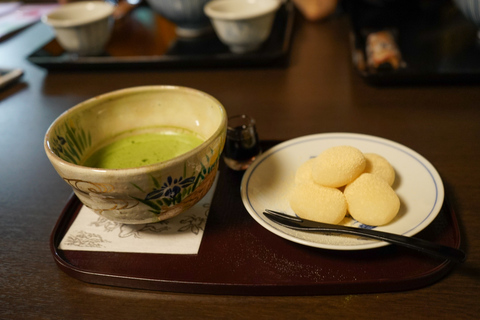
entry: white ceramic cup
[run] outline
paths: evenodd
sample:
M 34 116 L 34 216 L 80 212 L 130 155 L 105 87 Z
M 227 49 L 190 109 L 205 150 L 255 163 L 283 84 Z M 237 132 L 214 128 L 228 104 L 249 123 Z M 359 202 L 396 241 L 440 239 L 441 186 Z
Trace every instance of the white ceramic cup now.
M 181 37 L 192 38 L 197 37 L 212 31 L 210 22 L 203 10 L 204 5 L 211 0 L 146 0 L 150 7 L 157 13 L 176 25 L 176 34 Z
M 475 24 L 479 31 L 478 32 L 480 37 L 480 0 L 454 0 L 454 3 L 456 6 L 466 18 L 467 19 L 471 22 Z
M 42 21 L 46 24 L 54 28 L 57 40 L 62 47 L 67 51 L 81 55 L 97 55 L 103 52 L 112 32 L 114 6 L 109 3 L 101 1 L 87 1 L 85 2 L 75 2 L 62 5 L 57 9 L 50 13 L 43 16 Z
M 205 5 L 204 9 L 205 13 L 210 19 L 217 35 L 221 41 L 229 47 L 232 52 L 237 53 L 245 53 L 254 51 L 259 49 L 262 44 L 267 40 L 271 32 L 275 14 L 281 4 L 281 0 L 213 0 Z

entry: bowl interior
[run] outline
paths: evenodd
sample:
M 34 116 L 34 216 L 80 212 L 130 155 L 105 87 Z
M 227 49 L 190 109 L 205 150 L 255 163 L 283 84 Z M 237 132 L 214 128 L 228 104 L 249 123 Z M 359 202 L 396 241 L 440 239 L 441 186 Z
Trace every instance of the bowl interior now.
M 85 2 L 79 2 L 69 3 L 61 6 L 56 10 L 43 17 L 44 22 L 55 27 L 66 27 L 84 24 L 96 21 L 110 16 L 114 10 L 114 6 L 106 2 L 98 1 L 89 1 Z
M 275 11 L 280 5 L 280 0 L 215 0 L 206 4 L 205 9 L 205 14 L 211 18 L 231 20 L 248 19 L 263 15 Z
M 48 150 L 67 162 L 80 165 L 95 151 L 120 137 L 133 134 L 166 129 L 171 129 L 175 131 L 185 131 L 193 133 L 206 142 L 189 152 L 192 152 L 214 138 L 224 129 L 226 121 L 226 114 L 220 103 L 214 98 L 202 92 L 187 88 L 162 86 L 160 87 L 143 87 L 120 90 L 88 100 L 70 109 L 60 116 L 52 125 L 47 132 L 46 143 Z

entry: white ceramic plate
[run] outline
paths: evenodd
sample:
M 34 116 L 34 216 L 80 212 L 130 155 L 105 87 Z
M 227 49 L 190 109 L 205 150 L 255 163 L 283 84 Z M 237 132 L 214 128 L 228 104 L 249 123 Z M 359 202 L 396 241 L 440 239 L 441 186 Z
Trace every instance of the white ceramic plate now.
M 351 236 L 331 235 L 298 231 L 283 227 L 271 221 L 262 214 L 266 208 L 286 213 L 291 215 L 295 215 L 288 202 L 288 195 L 293 185 L 296 170 L 305 161 L 316 156 L 326 149 L 340 145 L 351 145 L 366 153 L 376 153 L 387 159 L 392 165 L 397 173 L 393 188 L 401 200 L 401 208 L 395 219 L 387 225 L 375 228 L 379 230 L 408 236 L 412 236 L 421 231 L 433 221 L 441 209 L 444 198 L 444 190 L 442 181 L 437 171 L 426 159 L 416 152 L 398 143 L 381 138 L 367 135 L 346 133 L 326 133 L 306 136 L 283 142 L 263 153 L 246 171 L 241 184 L 241 194 L 244 205 L 252 217 L 261 225 L 275 234 L 284 238 L 304 245 L 326 249 L 341 250 L 359 250 L 380 247 L 388 244 L 384 242 Z M 341 224 L 358 226 L 361 224 L 350 218 L 346 218 Z

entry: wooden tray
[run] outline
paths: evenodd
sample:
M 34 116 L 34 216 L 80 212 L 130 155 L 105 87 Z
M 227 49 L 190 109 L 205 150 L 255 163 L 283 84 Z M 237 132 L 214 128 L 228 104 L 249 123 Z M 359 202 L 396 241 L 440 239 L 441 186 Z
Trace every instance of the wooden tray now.
M 83 57 L 73 54 L 66 53 L 54 38 L 28 56 L 29 61 L 46 69 L 60 71 L 85 70 L 125 69 L 129 68 L 154 70 L 182 68 L 233 67 L 248 67 L 278 65 L 284 65 L 288 60 L 288 56 L 293 29 L 294 15 L 295 11 L 292 3 L 288 2 L 280 7 L 276 15 L 270 36 L 260 49 L 254 52 L 243 54 L 233 54 L 217 37 L 213 31 L 198 38 L 180 38 L 175 35 L 175 26 L 159 15 L 155 13 L 147 6 L 141 6 L 135 9 L 122 20 L 116 22 L 111 39 L 108 44 L 104 54 L 96 56 Z
M 210 210 L 203 239 L 197 255 L 184 255 L 67 251 L 59 250 L 58 245 L 81 208 L 81 202 L 73 195 L 61 214 L 51 235 L 50 248 L 58 267 L 72 277 L 90 283 L 133 288 L 175 292 L 238 295 L 310 295 L 372 293 L 411 290 L 432 284 L 447 274 L 455 264 L 435 259 L 413 251 L 392 245 L 376 249 L 355 251 L 336 251 L 313 248 L 294 243 L 272 234 L 253 220 L 243 206 L 239 189 L 243 173 L 229 170 L 222 162 L 217 186 Z M 430 241 L 457 248 L 460 244 L 460 235 L 454 211 L 445 200 L 443 208 L 435 220 L 417 236 Z M 273 146 L 276 142 L 263 142 L 263 150 Z

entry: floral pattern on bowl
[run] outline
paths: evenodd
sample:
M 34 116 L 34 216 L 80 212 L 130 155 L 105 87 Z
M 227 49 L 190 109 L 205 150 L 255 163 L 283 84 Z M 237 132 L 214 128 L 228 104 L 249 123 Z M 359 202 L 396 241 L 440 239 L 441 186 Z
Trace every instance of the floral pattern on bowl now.
M 227 120 L 225 109 L 216 99 L 203 92 L 189 88 L 170 86 L 148 86 L 120 90 L 88 100 L 68 110 L 53 123 L 47 132 L 44 145 L 48 157 L 57 172 L 71 187 L 81 202 L 96 213 L 112 221 L 128 224 L 152 223 L 171 218 L 190 208 L 206 194 L 213 184 L 218 168 L 220 156 L 225 143 Z M 122 169 L 111 169 L 93 168 L 82 165 L 91 154 L 104 144 L 125 134 L 132 134 L 165 127 L 192 132 L 204 139 L 203 143 L 191 150 L 172 159 L 144 166 Z
M 80 164 L 83 159 L 85 151 L 92 146 L 92 138 L 90 132 L 85 131 L 82 127 L 79 128 L 71 118 L 69 121 L 65 121 L 65 123 L 55 129 L 54 137 L 51 143 L 51 147 L 54 153 L 62 159 L 68 162 L 76 164 Z

